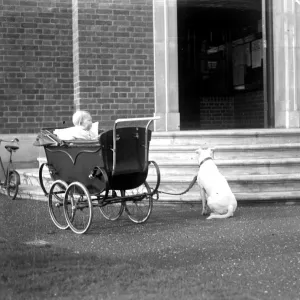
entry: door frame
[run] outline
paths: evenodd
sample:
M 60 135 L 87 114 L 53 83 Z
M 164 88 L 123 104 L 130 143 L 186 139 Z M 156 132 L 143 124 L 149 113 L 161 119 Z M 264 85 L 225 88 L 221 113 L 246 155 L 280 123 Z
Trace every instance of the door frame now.
M 275 128 L 275 120 L 274 97 L 274 63 L 273 40 L 273 0 L 262 0 L 262 26 L 263 40 L 262 44 L 263 48 L 263 75 L 264 97 L 264 128 Z

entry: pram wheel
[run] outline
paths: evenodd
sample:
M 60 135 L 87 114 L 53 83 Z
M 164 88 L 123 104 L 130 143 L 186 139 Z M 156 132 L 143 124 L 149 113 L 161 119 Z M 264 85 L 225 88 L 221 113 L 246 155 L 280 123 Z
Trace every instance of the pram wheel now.
M 117 202 L 117 198 L 115 204 L 114 202 L 107 204 L 103 206 L 99 206 L 100 211 L 104 217 L 105 218 L 108 220 L 114 221 L 118 219 L 122 214 L 124 210 L 124 206 L 123 202 Z M 117 191 L 111 190 L 113 191 L 110 191 L 106 199 L 109 202 L 113 199 L 120 197 L 124 197 L 125 193 L 124 191 Z
M 129 219 L 135 223 L 142 223 L 146 221 L 149 217 L 152 211 L 153 205 L 153 197 L 152 197 L 150 188 L 147 182 L 145 181 L 142 185 L 137 188 L 125 191 L 126 196 L 132 196 L 132 200 L 127 200 L 125 204 L 125 211 L 127 212 Z
M 39 168 L 39 179 L 40 185 L 45 195 L 46 196 L 50 195 L 49 194 L 50 189 L 53 183 L 53 180 L 51 174 L 51 165 L 46 164 L 48 163 L 43 163 Z
M 90 195 L 87 189 L 82 183 L 78 182 L 73 182 L 68 186 L 63 203 L 64 212 L 66 220 L 72 231 L 78 234 L 82 234 L 86 232 L 90 227 L 93 215 L 93 207 Z
M 68 228 L 69 226 L 66 220 L 64 213 L 63 206 L 63 202 L 67 188 L 67 183 L 61 180 L 56 180 L 52 185 L 49 192 L 48 199 L 48 205 L 50 216 L 54 224 L 60 229 L 64 230 Z

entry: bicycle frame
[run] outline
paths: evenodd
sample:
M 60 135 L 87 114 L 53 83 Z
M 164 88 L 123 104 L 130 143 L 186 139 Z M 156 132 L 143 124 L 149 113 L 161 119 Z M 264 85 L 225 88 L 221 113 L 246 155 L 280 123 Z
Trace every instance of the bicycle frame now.
M 7 182 L 9 177 L 9 172 L 12 170 L 14 170 L 12 160 L 12 152 L 10 152 L 10 155 L 8 164 L 5 171 L 5 169 L 1 156 L 0 157 L 0 166 L 2 170 L 5 177 L 5 179 L 3 183 L 0 181 L 0 185 L 5 187 L 7 186 Z M 2 141 L 7 143 L 10 142 L 14 143 L 20 141 L 16 138 L 10 141 L 0 139 L 0 145 Z
M 0 157 L 0 165 L 4 174 L 5 178 L 4 182 L 3 183 L 1 182 L 0 184 L 4 186 L 8 185 L 7 184 L 8 176 L 11 169 L 13 169 L 12 166 L 12 153 L 10 153 L 10 157 L 6 170 L 5 169 L 5 168 L 3 164 L 1 156 Z

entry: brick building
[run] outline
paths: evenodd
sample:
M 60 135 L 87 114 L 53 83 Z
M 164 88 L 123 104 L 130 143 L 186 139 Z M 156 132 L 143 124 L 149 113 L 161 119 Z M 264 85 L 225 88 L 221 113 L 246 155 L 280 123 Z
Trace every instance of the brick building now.
M 42 127 L 57 127 L 70 124 L 72 112 L 79 108 L 89 110 L 96 120 L 100 121 L 102 128 L 110 128 L 114 120 L 121 117 L 146 116 L 158 115 L 162 118 L 155 125 L 155 131 L 245 128 L 299 128 L 298 82 L 300 63 L 298 50 L 299 44 L 299 1 L 291 0 L 132 0 L 1 0 L 1 34 L 0 134 L 35 134 Z
M 1 2 L 1 46 L 0 119 L 0 130 L 1 134 L 36 133 L 42 127 L 56 127 L 68 124 L 75 109 L 87 109 L 101 122 L 102 128 L 110 127 L 117 117 L 148 116 L 154 114 L 154 79 L 152 1 L 85 1 L 59 0 L 5 0 Z
M 0 106 L 0 133 L 36 133 L 41 126 L 56 125 L 61 124 L 64 119 L 69 117 L 73 109 L 73 78 L 72 37 L 72 6 L 70 1 L 18 1 L 3 0 L 1 4 L 1 74 L 0 95 L 1 99 Z

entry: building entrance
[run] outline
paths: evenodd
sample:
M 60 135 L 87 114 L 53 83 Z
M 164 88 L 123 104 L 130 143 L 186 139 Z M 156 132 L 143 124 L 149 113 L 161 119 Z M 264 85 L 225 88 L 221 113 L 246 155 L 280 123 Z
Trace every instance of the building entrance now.
M 180 126 L 181 130 L 247 128 L 261 128 L 266 127 L 266 113 L 267 99 L 264 90 L 266 86 L 264 72 L 263 30 L 262 0 L 208 0 L 178 0 L 177 4 L 178 28 L 178 69 Z

